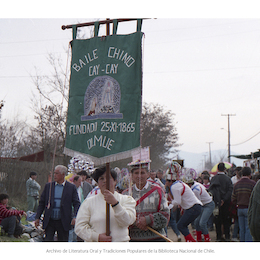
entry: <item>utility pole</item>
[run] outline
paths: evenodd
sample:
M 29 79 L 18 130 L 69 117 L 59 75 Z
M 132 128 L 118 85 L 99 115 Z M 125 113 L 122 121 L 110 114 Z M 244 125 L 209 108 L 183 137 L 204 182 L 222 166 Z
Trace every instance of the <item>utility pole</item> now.
M 207 154 L 202 155 L 204 156 L 204 171 L 206 168 L 206 158 Z
M 207 142 L 209 145 L 209 157 L 210 167 L 212 166 L 211 163 L 212 165 L 211 156 L 211 148 L 210 144 L 214 142 Z
M 2 99 L 0 102 L 0 120 L 1 118 L 1 112 L 4 105 L 4 101 Z
M 230 164 L 230 116 L 236 116 L 236 114 L 223 114 L 220 116 L 227 116 L 228 118 L 228 161 Z

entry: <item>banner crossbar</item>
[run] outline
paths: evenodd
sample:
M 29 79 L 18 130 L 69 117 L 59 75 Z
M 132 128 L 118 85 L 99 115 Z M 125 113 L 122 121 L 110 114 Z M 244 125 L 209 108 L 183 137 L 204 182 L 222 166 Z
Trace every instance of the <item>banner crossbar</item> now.
M 129 19 L 123 18 L 119 18 L 121 19 L 109 19 L 92 22 L 85 23 L 81 23 L 73 25 L 62 25 L 61 29 L 64 30 L 68 29 L 72 29 L 73 27 L 74 26 L 79 27 L 94 26 L 96 22 L 98 22 L 100 24 L 108 24 L 113 23 L 114 20 L 117 20 L 119 22 L 123 22 L 136 21 L 142 19 L 140 20 L 151 19 L 149 18 L 127 18 Z

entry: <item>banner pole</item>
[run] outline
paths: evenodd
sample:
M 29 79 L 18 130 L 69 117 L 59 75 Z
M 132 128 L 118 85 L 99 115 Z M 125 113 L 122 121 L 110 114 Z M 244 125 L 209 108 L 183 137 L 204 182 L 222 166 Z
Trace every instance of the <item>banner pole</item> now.
M 115 19 L 117 20 L 109 19 L 104 20 L 86 23 L 71 25 L 63 25 L 62 28 L 63 30 L 72 28 L 74 30 L 79 27 L 90 26 L 94 26 L 95 35 L 93 36 L 98 36 L 98 31 L 99 25 L 104 24 L 106 25 L 106 36 L 110 36 L 110 24 L 113 23 L 113 30 L 116 22 L 117 23 L 131 21 L 138 21 L 138 31 L 140 31 L 140 24 L 139 19 L 133 18 L 135 19 Z M 106 189 L 109 190 L 111 189 L 110 184 L 111 173 L 110 168 L 110 162 L 117 158 L 122 157 L 126 158 L 126 156 L 130 158 L 130 151 L 134 148 L 136 149 L 140 144 L 137 146 L 136 141 L 137 143 L 137 138 L 132 138 L 134 143 L 129 144 L 129 148 L 132 148 L 128 150 L 121 151 L 120 147 L 114 147 L 121 152 L 119 152 L 120 156 L 107 156 L 107 158 L 102 160 L 102 163 L 106 163 Z M 82 121 L 89 120 L 89 116 L 96 112 L 95 107 L 96 105 L 96 100 L 94 99 L 90 100 L 90 95 L 88 95 L 88 101 L 93 103 L 93 111 L 91 107 L 86 115 L 82 116 L 77 119 Z M 110 204 L 106 203 L 106 235 L 110 237 Z M 77 151 L 72 144 L 73 138 L 69 138 L 67 134 L 66 141 L 69 145 L 64 148 L 66 149 L 65 153 L 70 155 L 74 154 L 74 150 Z M 75 113 L 74 108 L 72 109 L 68 109 L 67 125 L 70 125 L 71 116 Z M 142 78 L 141 74 L 137 73 L 135 86 L 142 86 L 141 82 Z M 121 96 L 120 88 L 120 84 L 112 77 L 110 77 L 113 82 L 111 83 L 116 84 L 116 90 Z M 131 118 L 133 117 L 133 123 L 131 123 L 131 130 L 135 132 L 135 121 L 140 119 L 134 114 Z M 73 67 L 72 79 L 76 79 L 76 72 L 78 72 L 78 68 L 83 68 L 75 63 L 76 67 L 77 68 Z M 138 33 L 136 37 L 132 37 L 130 41 L 137 41 L 141 40 L 143 33 Z M 93 84 L 88 86 L 87 90 L 92 90 L 96 85 L 97 87 L 97 82 L 95 81 L 96 77 Z M 121 113 L 111 113 L 115 116 L 112 118 L 122 118 L 123 114 Z M 88 57 L 86 56 L 87 61 L 92 58 L 95 56 L 95 58 L 98 58 L 94 49 L 93 51 L 93 57 L 91 57 L 90 53 Z M 133 49 L 134 54 L 139 58 L 139 52 L 141 52 L 141 48 L 139 49 Z M 106 146 L 106 148 L 115 141 L 110 138 L 109 137 Z M 142 65 L 138 60 L 135 65 L 137 69 Z M 73 87 L 80 86 L 81 88 L 81 83 L 74 83 Z M 130 56 L 131 62 L 136 60 Z M 104 88 L 100 86 L 98 87 L 98 91 Z M 120 102 L 116 102 L 116 106 L 120 106 Z M 121 56 L 126 54 L 122 50 Z M 125 69 L 123 69 L 123 73 L 127 73 Z M 75 94 L 75 92 L 71 92 L 73 97 Z M 137 129 L 137 131 L 140 131 L 140 125 Z M 92 142 L 93 138 L 90 138 L 89 141 Z M 118 42 L 122 44 L 122 39 Z M 90 81 L 90 76 L 89 76 L 87 81 Z M 72 89 L 70 83 L 70 91 Z M 135 94 L 131 92 L 131 96 Z M 95 120 L 95 118 L 91 118 L 91 120 Z M 93 125 L 97 126 L 97 122 Z M 104 143 L 106 139 L 102 139 Z M 101 40 L 107 40 L 103 39 L 101 36 Z M 132 63 L 128 65 L 130 66 L 134 63 Z M 99 140 L 101 145 L 101 138 Z M 145 17 L 140 20 L 146 19 Z M 103 54 L 102 50 L 100 54 Z M 122 80 L 122 83 L 126 80 Z M 136 102 L 138 106 L 140 104 Z M 89 145 L 93 145 L 90 142 Z M 93 75 L 98 75 L 93 73 Z M 126 135 L 129 136 L 129 133 Z M 103 75 L 102 78 L 103 81 Z
M 106 203 L 106 235 L 109 236 L 110 236 L 110 204 Z M 106 189 L 109 190 L 110 190 L 110 163 L 108 163 L 110 162 L 106 163 Z M 110 24 L 108 23 L 106 23 L 106 34 L 107 36 L 110 35 Z M 108 20 L 110 19 L 105 19 Z
M 110 234 L 110 204 L 106 203 L 106 235 L 109 236 Z M 109 190 L 110 190 L 110 164 L 108 163 L 106 163 L 106 189 Z

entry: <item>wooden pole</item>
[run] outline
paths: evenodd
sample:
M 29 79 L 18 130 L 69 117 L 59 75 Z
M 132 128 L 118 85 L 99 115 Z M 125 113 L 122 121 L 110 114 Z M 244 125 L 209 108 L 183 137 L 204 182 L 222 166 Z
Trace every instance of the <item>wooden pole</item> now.
M 175 242 L 165 236 L 161 234 L 149 226 L 147 226 L 148 229 L 154 233 L 158 235 L 162 238 L 166 240 L 168 242 Z
M 106 235 L 109 236 L 110 234 L 110 204 L 106 203 Z M 106 189 L 109 190 L 110 190 L 110 164 L 108 163 L 106 163 Z
M 57 134 L 56 138 L 54 150 L 53 157 L 52 167 L 51 174 L 50 187 L 49 194 L 49 198 L 47 206 L 48 210 L 50 207 L 51 195 L 52 189 L 51 191 L 52 187 L 52 182 L 54 171 L 55 158 L 57 146 L 58 139 L 58 135 Z
M 95 22 L 87 22 L 89 23 L 84 23 L 76 24 L 76 27 L 81 27 L 94 26 L 95 24 Z M 108 19 L 99 21 L 98 20 L 99 24 L 103 24 L 110 25 L 108 24 L 113 23 L 113 19 Z M 138 18 L 128 19 L 122 19 L 120 18 L 116 20 L 119 22 L 126 22 L 138 20 Z M 70 29 L 74 26 L 72 25 L 62 25 L 61 29 L 63 30 Z M 150 19 L 148 18 L 142 18 L 142 20 L 146 19 Z M 109 35 L 108 33 L 107 35 Z
M 106 203 L 106 235 L 109 236 L 110 234 L 110 204 Z M 106 163 L 106 189 L 109 190 L 110 190 L 110 164 L 108 163 Z M 106 23 L 106 35 L 108 36 L 110 33 L 110 28 L 109 23 Z M 109 20 L 108 18 L 107 20 Z

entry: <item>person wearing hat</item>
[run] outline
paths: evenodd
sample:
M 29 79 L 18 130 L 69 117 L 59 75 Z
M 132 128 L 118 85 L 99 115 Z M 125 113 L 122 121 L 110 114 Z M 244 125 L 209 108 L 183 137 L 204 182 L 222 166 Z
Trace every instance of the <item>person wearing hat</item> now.
M 75 228 L 75 233 L 86 242 L 127 242 L 130 240 L 128 227 L 133 224 L 136 218 L 136 214 L 135 207 L 136 203 L 134 199 L 130 196 L 119 194 L 115 189 L 117 181 L 117 174 L 114 169 L 110 169 L 110 177 L 107 181 L 106 174 L 106 166 L 95 169 L 92 175 L 93 178 L 97 183 L 101 191 L 94 196 L 86 198 L 81 205 L 77 214 Z M 110 235 L 106 235 L 106 205 L 110 204 Z M 106 189 L 108 180 L 110 185 L 110 189 Z
M 37 181 L 36 183 L 37 173 L 35 172 L 30 172 L 30 176 L 28 180 L 26 181 L 27 197 L 27 206 L 28 204 L 27 210 L 29 211 L 36 212 L 38 207 L 39 196 L 39 192 L 41 188 L 40 184 Z
M 196 242 L 196 241 L 189 232 L 188 225 L 192 223 L 200 214 L 202 209 L 202 203 L 195 195 L 189 186 L 181 181 L 180 179 L 181 167 L 178 163 L 173 161 L 167 169 L 166 172 L 166 185 L 170 187 L 170 191 L 173 198 L 171 203 L 173 208 L 181 206 L 184 211 L 183 215 L 182 215 L 177 224 L 178 230 L 184 235 L 186 242 Z
M 218 164 L 218 171 L 216 175 L 212 177 L 210 185 L 208 191 L 213 195 L 213 199 L 215 203 L 215 209 L 213 213 L 215 217 L 215 223 L 216 229 L 217 241 L 230 241 L 230 223 L 231 225 L 229 208 L 231 201 L 231 197 L 233 189 L 233 185 L 230 177 L 225 174 L 225 166 L 222 162 Z M 225 238 L 223 237 L 222 228 L 223 224 Z
M 138 161 L 127 165 L 131 166 L 131 172 L 132 180 L 134 184 L 131 189 L 131 193 L 136 202 L 136 222 L 129 227 L 131 242 L 165 242 L 165 228 L 168 224 L 170 213 L 167 203 L 166 195 L 165 194 L 161 187 L 148 181 L 149 176 L 148 169 L 148 165 L 150 161 Z M 152 229 L 158 232 L 158 233 L 152 231 Z M 151 229 L 147 228 L 150 227 Z M 158 235 L 161 234 L 162 236 Z
M 186 168 L 184 171 L 182 178 L 182 181 L 188 185 L 192 190 L 196 196 L 202 203 L 203 205 L 202 210 L 200 214 L 196 219 L 194 223 L 196 228 L 196 234 L 197 242 L 202 242 L 202 235 L 203 233 L 205 243 L 206 242 L 210 242 L 209 231 L 208 233 L 207 223 L 209 219 L 212 214 L 215 207 L 215 204 L 210 195 L 207 191 L 204 185 L 198 182 L 194 181 L 195 174 L 195 170 L 190 168 Z

